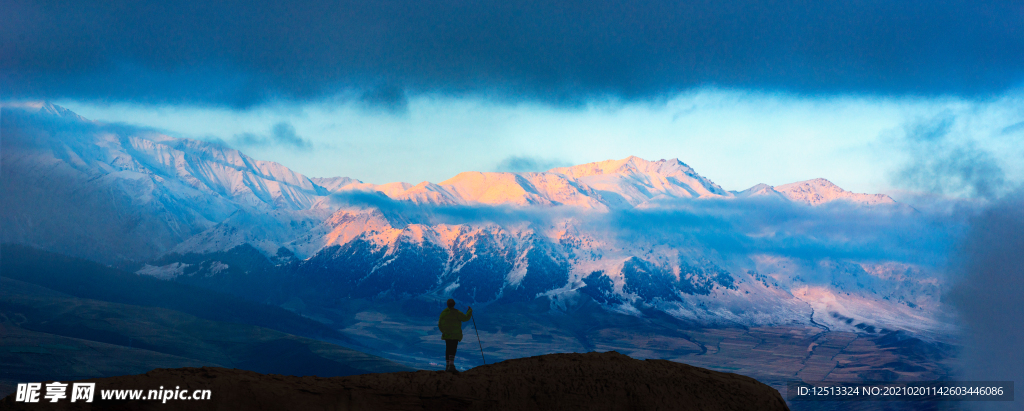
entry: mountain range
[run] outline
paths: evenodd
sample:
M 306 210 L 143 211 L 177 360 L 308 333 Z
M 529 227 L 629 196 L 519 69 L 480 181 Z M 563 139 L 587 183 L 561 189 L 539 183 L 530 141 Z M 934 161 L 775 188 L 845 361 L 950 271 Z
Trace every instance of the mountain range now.
M 942 282 L 916 258 L 856 252 L 802 254 L 806 249 L 838 247 L 859 241 L 830 231 L 833 218 L 884 222 L 872 235 L 886 236 L 885 221 L 914 218 L 914 210 L 883 194 L 853 194 L 822 178 L 775 186 L 760 184 L 742 191 L 725 190 L 678 159 L 652 161 L 631 157 L 534 172 L 464 172 L 442 182 L 370 184 L 346 177 L 310 178 L 277 163 L 256 160 L 220 143 L 173 137 L 150 129 L 91 121 L 50 103 L 5 104 L 2 111 L 2 240 L 125 267 L 144 275 L 193 284 L 277 304 L 298 299 L 307 304 L 327 304 L 339 298 L 399 300 L 453 298 L 465 303 L 490 304 L 546 298 L 554 311 L 590 298 L 609 310 L 639 315 L 648 308 L 696 323 L 753 325 L 802 324 L 858 332 L 904 329 L 938 333 L 949 327 L 938 318 Z

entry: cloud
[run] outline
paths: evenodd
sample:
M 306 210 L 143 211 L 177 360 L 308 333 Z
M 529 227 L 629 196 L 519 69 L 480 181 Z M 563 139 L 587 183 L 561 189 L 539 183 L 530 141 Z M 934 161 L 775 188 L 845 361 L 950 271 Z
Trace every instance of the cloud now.
M 241 133 L 234 136 L 233 143 L 240 146 L 253 147 L 262 147 L 273 146 L 289 148 L 300 150 L 310 150 L 312 146 L 311 142 L 298 136 L 294 128 L 290 123 L 284 122 L 280 122 L 271 127 L 271 132 L 267 135 L 260 135 L 252 133 Z
M 272 137 L 274 141 L 281 145 L 304 149 L 308 149 L 312 146 L 307 140 L 303 139 L 297 135 L 294 128 L 291 124 L 284 122 L 279 122 L 272 129 Z
M 1005 193 L 1007 186 L 1007 179 L 1001 163 L 992 152 L 981 147 L 973 140 L 955 129 L 957 117 L 947 114 L 942 114 L 930 119 L 920 120 L 907 126 L 901 143 L 911 158 L 893 177 L 895 183 L 902 186 L 939 194 L 987 199 L 994 199 Z
M 525 207 L 478 205 L 450 206 L 420 205 L 391 199 L 382 193 L 344 192 L 331 196 L 335 201 L 350 206 L 379 209 L 393 224 L 495 224 L 503 226 L 529 223 L 537 227 L 550 227 L 570 219 L 583 231 L 616 237 L 626 243 L 681 246 L 686 247 L 696 244 L 725 255 L 769 254 L 809 260 L 826 258 L 908 262 L 937 267 L 946 264 L 949 251 L 961 236 L 965 226 L 961 216 L 945 215 L 924 215 L 905 208 L 864 207 L 840 202 L 814 207 L 771 198 L 715 200 L 683 200 L 659 203 L 648 209 L 613 210 L 606 212 L 569 207 Z
M 1024 338 L 1024 329 L 1020 326 L 1024 321 L 1024 235 L 1024 191 L 1018 189 L 1015 194 L 1004 197 L 971 220 L 969 234 L 958 248 L 957 261 L 954 265 L 959 280 L 947 297 L 959 312 L 965 333 L 964 350 L 961 359 L 965 379 L 983 381 L 1014 381 L 1018 388 L 1024 381 L 1024 355 L 1020 343 Z M 1018 409 L 1023 401 L 1018 397 L 1014 403 L 992 404 L 993 409 Z
M 260 147 L 269 145 L 270 139 L 265 136 L 257 135 L 253 133 L 240 133 L 234 137 L 235 144 L 243 146 L 254 147 Z
M 405 114 L 408 110 L 408 99 L 406 93 L 403 89 L 393 86 L 378 86 L 365 91 L 360 97 L 360 101 L 365 107 L 373 109 L 380 109 L 395 114 Z
M 583 210 L 561 207 L 544 208 L 532 207 L 527 208 L 501 205 L 419 205 L 405 201 L 395 200 L 380 192 L 349 191 L 332 194 L 331 198 L 336 204 L 352 207 L 379 209 L 394 224 L 401 226 L 408 224 L 494 224 L 503 225 L 524 223 L 545 224 L 557 219 L 589 213 Z
M 948 215 L 925 215 L 903 207 L 868 207 L 842 202 L 835 202 L 813 207 L 774 198 L 756 197 L 744 199 L 684 201 L 667 202 L 650 209 L 627 210 L 611 213 L 605 223 L 627 241 L 648 241 L 652 238 L 682 244 L 699 243 L 720 253 L 738 255 L 769 254 L 809 260 L 825 258 L 885 261 L 890 260 L 918 263 L 933 266 L 944 264 L 948 251 L 963 229 L 961 217 Z
M 1018 133 L 1024 131 L 1024 121 L 1019 122 L 1003 128 L 1001 131 L 1001 134 L 1006 135 Z
M 370 101 L 401 102 L 373 91 L 380 83 L 408 93 L 484 93 L 498 98 L 532 100 L 571 105 L 594 98 L 653 99 L 698 86 L 791 91 L 801 93 L 848 93 L 886 95 L 990 95 L 1019 85 L 1024 78 L 1019 56 L 1024 55 L 1024 25 L 1018 0 L 885 1 L 877 0 L 744 0 L 698 1 L 652 0 L 483 1 L 397 0 L 380 2 L 299 0 L 289 2 L 176 0 L 49 3 L 16 0 L 5 3 L 0 23 L 0 94 L 16 98 L 75 99 L 247 107 L 276 100 L 309 101 L 352 91 Z
M 540 172 L 549 170 L 553 168 L 571 166 L 571 162 L 557 159 L 549 159 L 526 156 L 509 156 L 498 163 L 495 167 L 495 171 L 502 172 Z

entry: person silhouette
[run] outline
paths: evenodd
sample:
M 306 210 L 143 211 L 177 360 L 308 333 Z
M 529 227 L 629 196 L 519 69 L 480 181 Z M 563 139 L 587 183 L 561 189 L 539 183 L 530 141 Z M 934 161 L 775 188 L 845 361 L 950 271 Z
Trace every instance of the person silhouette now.
M 462 323 L 470 320 L 472 316 L 472 308 L 468 307 L 465 314 L 454 308 L 455 304 L 454 299 L 447 299 L 447 308 L 442 311 L 439 318 L 438 327 L 442 333 L 442 338 L 446 343 L 446 366 L 445 371 L 453 373 L 459 373 L 454 364 L 458 343 L 463 339 L 462 328 Z

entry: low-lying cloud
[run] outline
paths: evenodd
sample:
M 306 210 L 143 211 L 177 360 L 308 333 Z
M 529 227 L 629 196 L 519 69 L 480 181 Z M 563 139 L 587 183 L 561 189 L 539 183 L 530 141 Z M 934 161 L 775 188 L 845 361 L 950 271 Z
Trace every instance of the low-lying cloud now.
M 694 240 L 719 252 L 730 254 L 751 254 L 764 253 L 803 259 L 835 258 L 884 261 L 891 260 L 938 266 L 945 262 L 945 255 L 963 230 L 962 223 L 952 216 L 923 214 L 907 207 L 868 207 L 839 201 L 814 207 L 779 199 L 763 197 L 759 198 L 724 200 L 677 201 L 655 208 L 623 211 L 611 214 L 609 222 L 619 234 L 642 240 L 647 237 L 673 239 L 682 244 Z
M 333 195 L 334 200 L 345 205 L 378 209 L 399 227 L 409 224 L 495 224 L 504 226 L 528 223 L 538 227 L 550 227 L 568 220 L 580 230 L 632 243 L 641 242 L 679 247 L 698 245 L 724 255 L 769 254 L 809 260 L 825 258 L 907 262 L 937 267 L 946 265 L 948 253 L 962 236 L 966 226 L 961 217 L 948 215 L 926 215 L 907 207 L 867 207 L 841 202 L 814 207 L 772 198 L 759 198 L 716 200 L 682 200 L 662 203 L 650 208 L 597 211 L 566 206 L 540 207 L 493 206 L 485 205 L 453 206 L 419 205 L 391 199 L 382 193 L 347 192 Z

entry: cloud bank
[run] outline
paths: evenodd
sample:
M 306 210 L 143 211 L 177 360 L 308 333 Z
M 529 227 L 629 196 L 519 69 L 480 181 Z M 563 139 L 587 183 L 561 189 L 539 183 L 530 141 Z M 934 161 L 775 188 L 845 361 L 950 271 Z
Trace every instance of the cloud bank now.
M 1020 326 L 1024 320 L 1024 230 L 1024 191 L 1019 190 L 999 200 L 972 219 L 969 234 L 960 245 L 957 262 L 954 266 L 960 280 L 948 297 L 961 316 L 960 321 L 966 332 L 965 347 L 961 363 L 964 368 L 965 378 L 982 381 L 1014 381 L 1018 388 L 1024 381 L 1024 353 L 1021 349 L 1021 343 L 1024 339 L 1024 329 Z M 1023 401 L 1018 394 L 1014 403 L 978 404 L 977 409 L 1019 409 Z
M 390 0 L 386 1 L 208 1 L 188 0 L 69 2 L 8 0 L 0 21 L 0 93 L 18 98 L 71 99 L 248 107 L 272 100 L 307 100 L 342 95 L 387 107 L 401 107 L 406 93 L 484 93 L 499 98 L 571 105 L 593 98 L 654 99 L 697 86 L 791 91 L 801 93 L 849 93 L 887 95 L 991 95 L 1019 85 L 1024 78 L 1024 7 L 1016 0 L 952 1 L 814 0 L 784 1 L 744 0 L 704 1 L 647 0 L 491 1 Z

